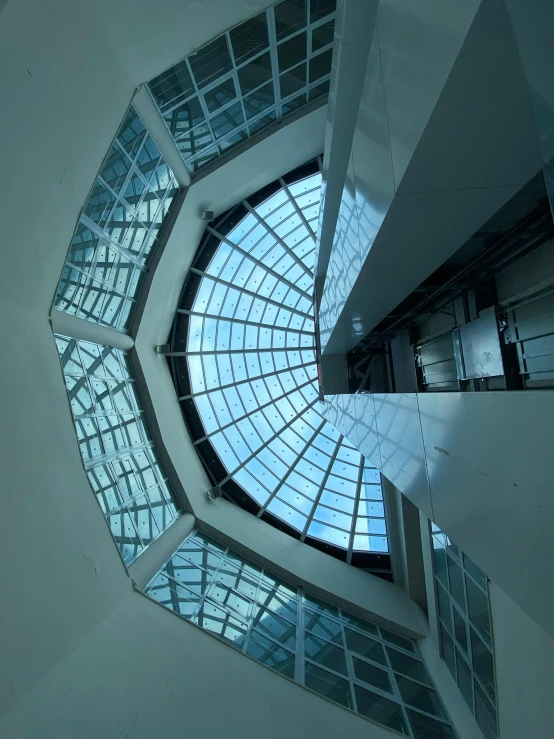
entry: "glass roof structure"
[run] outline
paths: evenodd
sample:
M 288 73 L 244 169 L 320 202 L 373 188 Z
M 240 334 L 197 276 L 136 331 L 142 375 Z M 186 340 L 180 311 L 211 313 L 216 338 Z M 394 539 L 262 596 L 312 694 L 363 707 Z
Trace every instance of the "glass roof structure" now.
M 81 213 L 70 247 L 54 300 L 54 307 L 58 310 L 123 331 L 128 329 L 144 273 L 148 270 L 148 262 L 178 191 L 178 186 L 173 174 L 135 109 L 131 105 L 117 133 Z
M 328 93 L 331 67 L 336 0 L 285 0 L 233 28 L 200 48 L 150 82 L 149 90 L 190 172 L 194 173 L 232 148 L 288 114 Z
M 318 392 L 314 326 L 313 281 L 316 233 L 320 204 L 321 175 L 316 166 L 308 174 L 287 183 L 283 178 L 208 229 L 208 236 L 195 261 L 175 320 L 170 361 L 180 400 L 189 412 L 193 402 L 196 420 L 188 412 L 188 424 L 198 450 L 217 483 L 224 491 L 229 482 L 238 484 L 255 505 L 244 505 L 261 517 L 282 522 L 302 540 L 324 542 L 344 551 L 348 562 L 356 552 L 385 553 L 389 551 L 380 473 L 322 415 Z

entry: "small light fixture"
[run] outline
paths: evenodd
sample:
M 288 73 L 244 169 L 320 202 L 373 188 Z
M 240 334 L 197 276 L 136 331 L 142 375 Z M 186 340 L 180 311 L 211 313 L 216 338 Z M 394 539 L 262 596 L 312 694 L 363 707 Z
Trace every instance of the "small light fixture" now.
M 155 352 L 160 355 L 166 355 L 170 353 L 170 346 L 169 344 L 165 344 L 163 345 L 156 345 L 155 348 Z
M 201 213 L 201 219 L 205 221 L 210 222 L 214 220 L 215 216 L 215 212 L 211 210 L 203 210 Z
M 215 486 L 215 487 L 207 491 L 207 496 L 210 501 L 213 502 L 218 498 L 222 497 L 222 492 L 219 486 Z

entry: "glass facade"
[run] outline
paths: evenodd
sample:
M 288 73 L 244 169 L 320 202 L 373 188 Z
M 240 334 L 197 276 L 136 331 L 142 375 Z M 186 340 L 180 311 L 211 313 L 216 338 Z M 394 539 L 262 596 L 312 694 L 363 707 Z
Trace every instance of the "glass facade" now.
M 408 736 L 437 739 L 455 737 L 452 726 L 421 658 L 415 642 L 360 619 L 343 610 L 318 600 L 278 579 L 217 542 L 198 532 L 192 532 L 144 590 L 152 599 L 213 634 L 270 668 L 355 712 Z
M 129 325 L 143 273 L 146 271 L 148 260 L 178 189 L 174 176 L 132 105 L 118 132 L 79 218 L 54 300 L 54 308 L 88 320 L 124 331 Z
M 158 536 L 178 515 L 167 479 L 151 439 L 143 408 L 131 373 L 127 355 L 122 351 L 101 345 L 56 335 L 56 342 L 61 362 L 83 462 L 92 488 L 106 518 L 123 560 L 128 564 Z
M 231 479 L 240 485 L 260 507 L 259 515 L 270 513 L 300 533 L 302 540 L 311 537 L 351 552 L 389 552 L 389 548 L 380 473 L 322 415 L 318 395 L 313 306 L 313 276 L 316 230 L 320 204 L 321 176 L 319 172 L 288 185 L 282 180 L 274 193 L 258 205 L 243 204 L 245 216 L 224 235 L 209 227 L 215 246 L 213 256 L 203 271 L 191 268 L 199 283 L 191 310 L 179 309 L 188 316 L 185 354 L 190 382 L 190 394 L 179 399 L 193 399 L 205 431 L 196 443 L 211 442 L 228 474 L 219 484 Z
M 432 523 L 432 537 L 441 647 L 443 658 L 457 682 L 463 696 L 473 712 L 486 739 L 497 738 L 496 697 L 493 642 L 486 575 L 437 527 Z
M 328 93 L 330 76 L 336 0 L 284 0 L 211 41 L 148 83 L 150 92 L 190 172 L 194 173 L 232 148 L 293 111 Z

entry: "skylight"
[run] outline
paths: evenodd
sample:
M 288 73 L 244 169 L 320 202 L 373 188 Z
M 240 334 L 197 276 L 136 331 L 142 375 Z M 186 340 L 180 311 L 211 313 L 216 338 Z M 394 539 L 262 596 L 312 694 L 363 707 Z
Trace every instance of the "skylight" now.
M 327 94 L 329 89 L 336 0 L 285 0 L 211 41 L 148 83 L 150 92 L 190 172 L 195 172 L 271 124 L 310 102 Z
M 283 179 L 271 195 L 253 206 L 246 201 L 242 205 L 244 216 L 224 234 L 210 228 L 215 251 L 205 269 L 192 268 L 199 285 L 191 307 L 178 310 L 188 318 L 187 338 L 177 337 L 185 352 L 190 384 L 188 393 L 179 399 L 193 399 L 204 429 L 196 440 L 197 446 L 209 441 L 223 463 L 227 475 L 217 481 L 222 487 L 229 479 L 239 484 L 258 505 L 258 517 L 268 513 L 298 532 L 301 539 L 317 539 L 347 551 L 349 562 L 353 552 L 388 552 L 387 530 L 380 474 L 322 415 L 318 397 L 312 297 L 316 231 L 320 204 L 321 176 L 319 172 L 287 185 Z

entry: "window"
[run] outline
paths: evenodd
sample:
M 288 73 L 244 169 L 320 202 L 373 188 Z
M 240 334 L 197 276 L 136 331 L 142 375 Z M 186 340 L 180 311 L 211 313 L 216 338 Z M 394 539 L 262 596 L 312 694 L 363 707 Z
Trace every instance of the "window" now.
M 153 444 L 135 382 L 131 374 L 127 355 L 122 351 L 101 345 L 56 335 L 56 340 L 73 415 L 81 454 L 91 486 L 105 516 L 123 560 L 129 565 L 177 516 L 170 486 Z
M 131 106 L 119 130 L 82 211 L 71 244 L 54 300 L 54 308 L 94 322 L 110 326 L 123 331 L 128 327 L 143 274 L 178 189 L 175 179 L 137 113 Z
M 179 392 L 180 401 L 193 401 L 205 432 L 196 439 L 197 448 L 212 444 L 226 473 L 216 482 L 223 487 L 230 479 L 239 485 L 259 507 L 259 515 L 268 514 L 299 532 L 301 540 L 325 542 L 345 551 L 350 562 L 353 553 L 389 553 L 388 535 L 380 473 L 322 416 L 317 387 L 313 302 L 313 276 L 316 231 L 320 204 L 321 176 L 318 172 L 287 184 L 281 179 L 268 197 L 243 203 L 234 226 L 222 232 L 208 226 L 208 247 L 200 251 L 191 271 L 195 287 L 184 289 L 185 307 L 179 308 L 173 333 L 174 377 L 188 376 L 187 393 Z
M 312 597 L 282 581 L 199 531 L 195 531 L 187 538 L 146 587 L 145 592 L 149 597 L 274 670 L 324 696 L 376 722 L 412 737 L 447 739 L 455 736 L 447 715 L 420 656 L 415 642 L 386 630 Z
M 328 93 L 330 76 L 336 0 L 285 0 L 275 6 L 242 23 L 199 49 L 148 83 L 150 92 L 190 172 L 194 173 L 215 160 L 227 151 L 291 111 Z
M 496 697 L 493 642 L 486 576 L 436 525 L 432 523 L 432 539 L 442 656 L 456 680 L 464 698 L 473 712 L 486 739 L 497 739 Z

